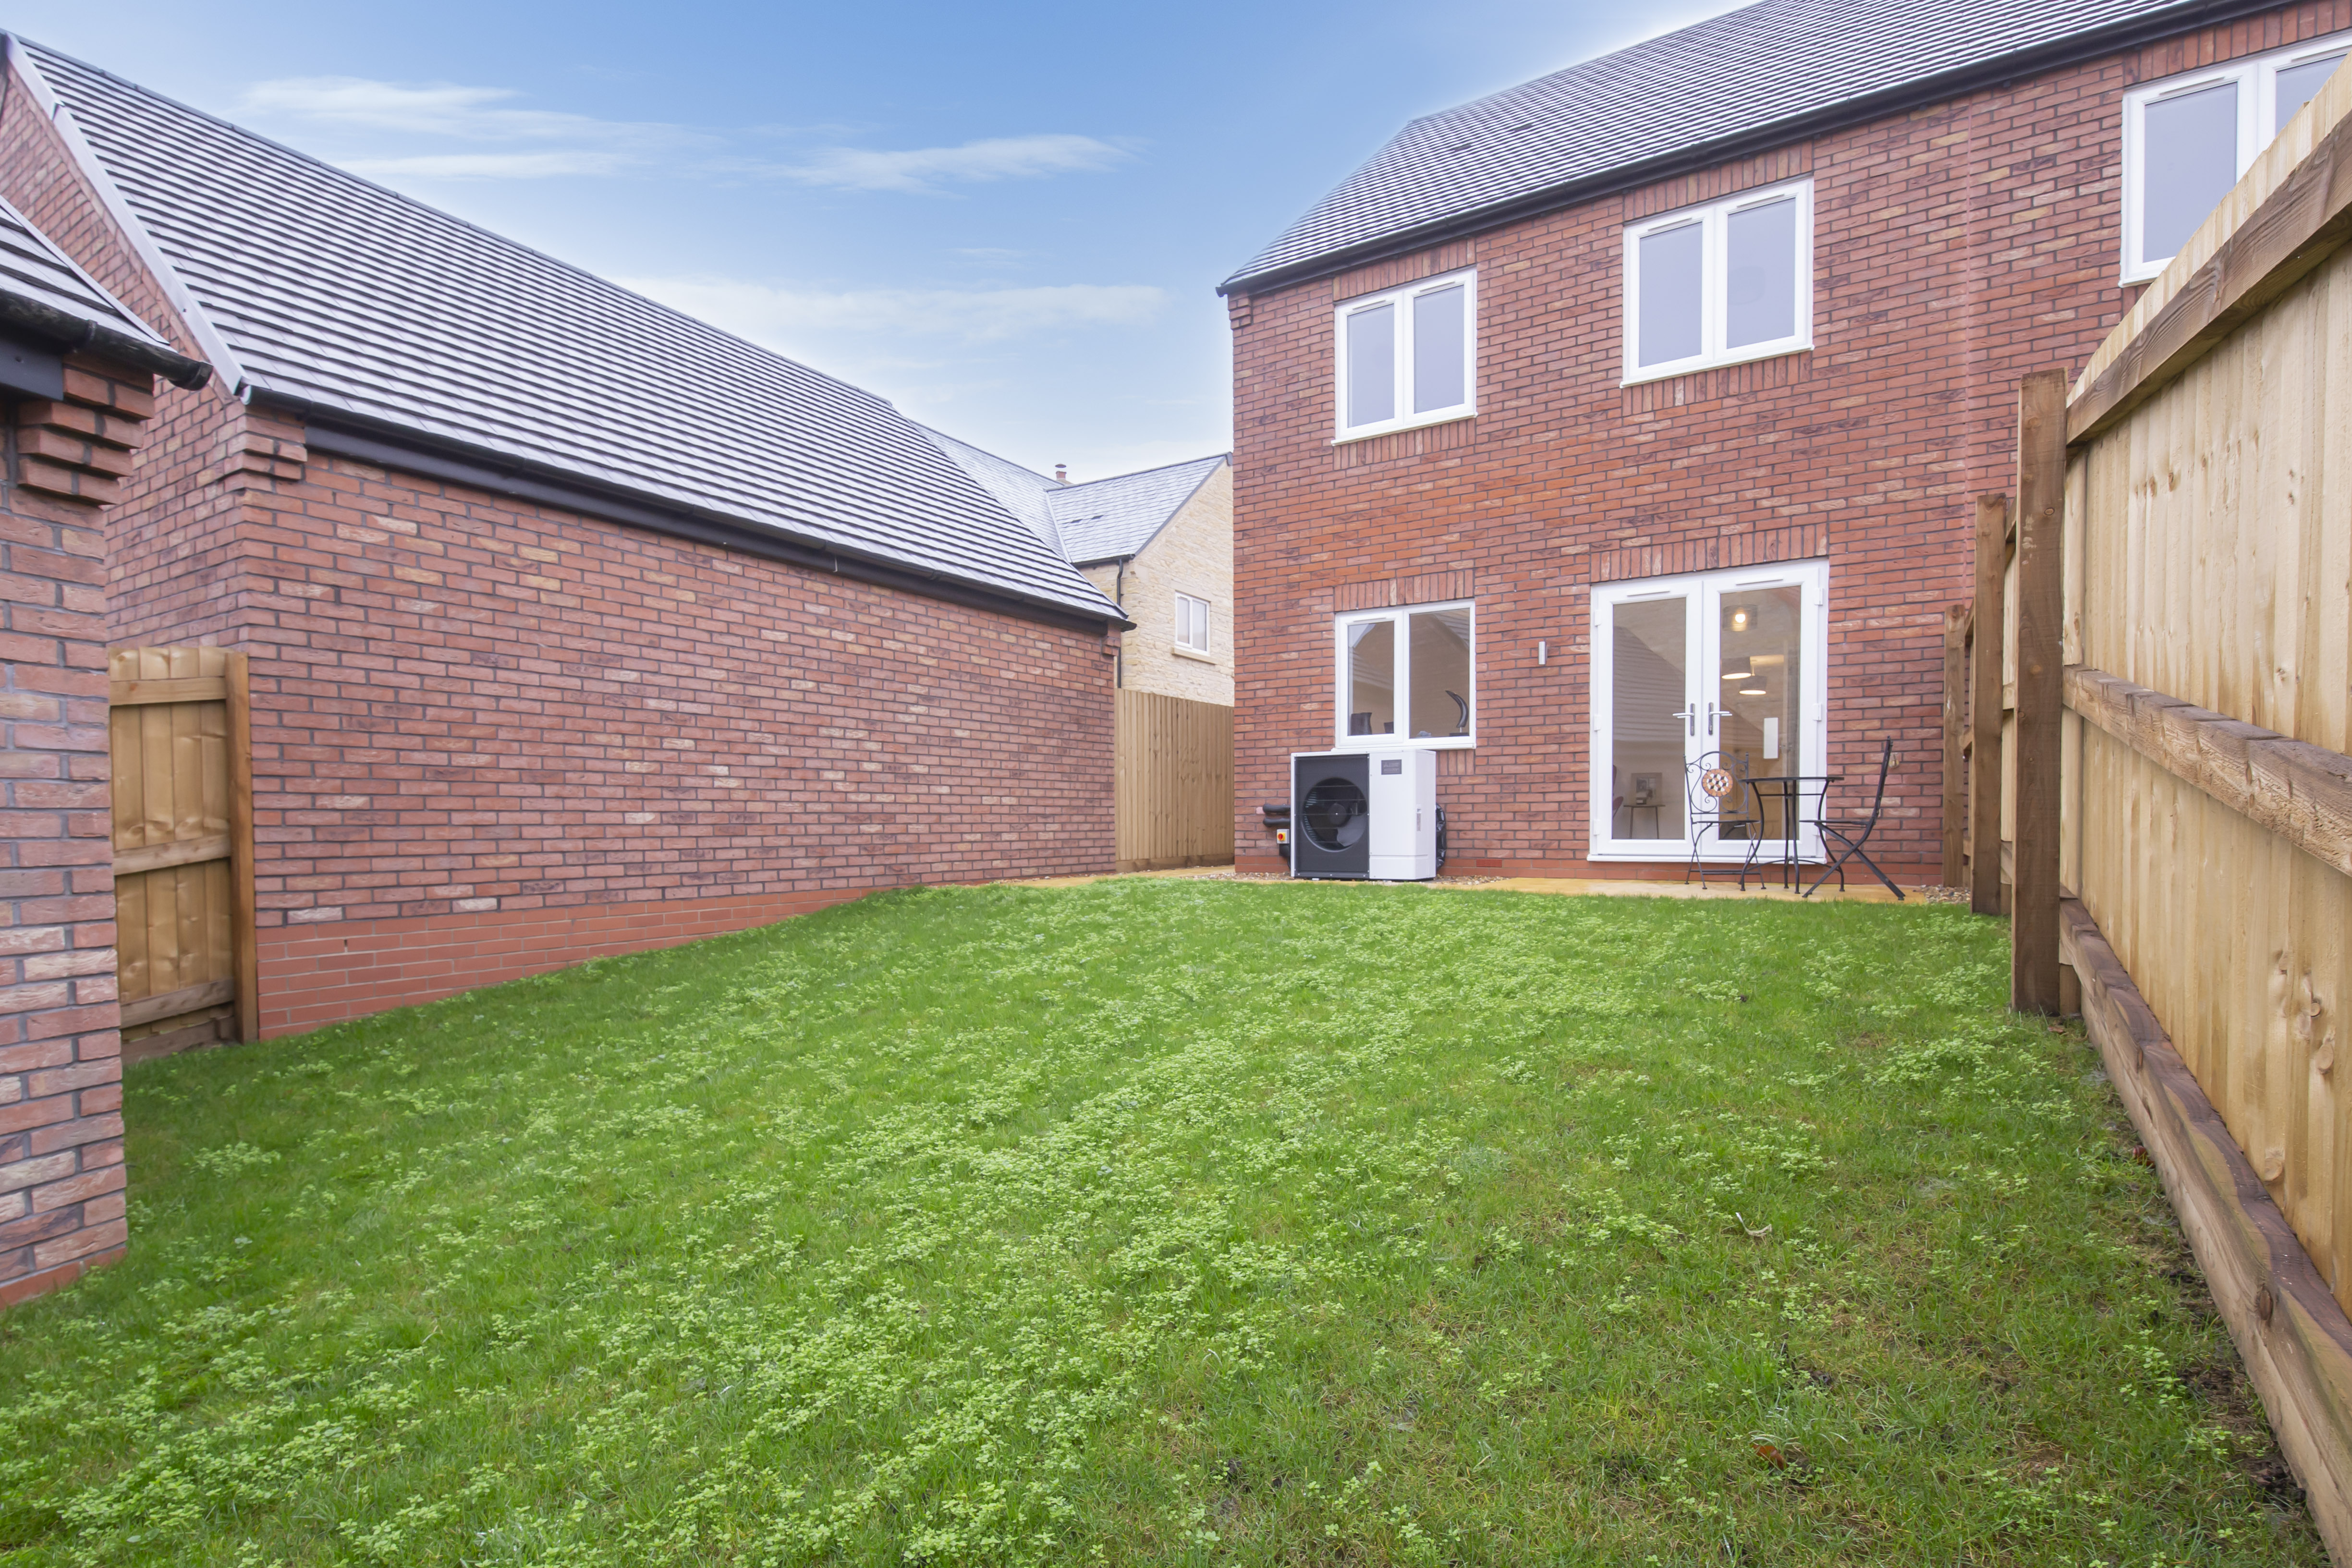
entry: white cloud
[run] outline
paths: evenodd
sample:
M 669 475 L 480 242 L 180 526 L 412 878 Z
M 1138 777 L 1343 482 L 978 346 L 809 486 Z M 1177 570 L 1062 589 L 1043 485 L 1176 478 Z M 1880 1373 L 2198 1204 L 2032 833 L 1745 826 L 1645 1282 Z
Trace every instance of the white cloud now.
M 500 106 L 520 95 L 515 89 L 441 84 L 412 85 L 347 77 L 278 78 L 256 84 L 244 94 L 243 108 L 252 113 L 282 115 L 330 126 L 482 141 L 563 141 L 646 150 L 710 141 L 710 137 L 678 126 L 652 122 L 612 121 L 573 113 Z
M 356 172 L 384 178 L 526 179 L 566 175 L 614 175 L 660 167 L 665 172 L 709 177 L 770 178 L 835 189 L 931 193 L 947 186 L 1107 170 L 1132 155 L 1109 142 L 1077 134 L 1045 134 L 983 139 L 947 147 L 881 150 L 830 145 L 792 157 L 730 150 L 730 142 L 786 133 L 777 129 L 720 133 L 667 123 L 616 120 L 516 106 L 516 89 L 442 83 L 410 84 L 339 76 L 271 79 L 248 88 L 240 106 L 248 114 L 381 139 L 435 139 L 497 151 L 425 151 L 372 147 L 342 161 Z
M 1091 137 L 1070 134 L 1045 134 L 975 141 L 950 147 L 887 151 L 836 147 L 824 149 L 803 162 L 772 166 L 771 172 L 807 183 L 859 190 L 929 193 L 948 183 L 981 183 L 1108 170 L 1132 156 L 1124 150 Z
M 583 149 L 535 152 L 444 153 L 387 158 L 342 159 L 341 166 L 357 174 L 384 182 L 404 178 L 436 179 L 530 179 L 561 176 L 604 176 L 621 172 L 643 160 L 630 154 Z
M 879 289 L 833 291 L 791 288 L 719 277 L 687 277 L 622 279 L 624 285 L 751 340 L 773 343 L 812 334 L 884 334 L 955 339 L 967 342 L 997 341 L 1055 329 L 1138 325 L 1152 319 L 1166 303 L 1165 290 L 1151 286 L 1077 284 L 996 289 Z

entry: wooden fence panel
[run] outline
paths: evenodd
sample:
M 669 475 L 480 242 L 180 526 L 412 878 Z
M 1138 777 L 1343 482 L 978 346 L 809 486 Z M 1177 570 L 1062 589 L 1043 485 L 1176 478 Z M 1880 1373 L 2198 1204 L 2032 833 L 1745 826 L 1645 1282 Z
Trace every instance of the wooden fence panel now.
M 246 662 L 242 653 L 201 648 L 124 648 L 110 654 L 110 735 L 119 987 L 126 1060 L 134 1061 L 224 1040 L 257 1038 L 258 1011 L 252 924 L 252 812 L 245 711 Z
M 2118 1083 L 2146 1079 L 2126 1100 L 2189 1228 L 2209 1282 L 2337 1562 L 2352 1563 L 2352 1096 L 2337 1058 L 2352 1033 L 2352 73 L 2324 86 L 2099 350 L 2070 400 L 2063 625 L 2035 633 L 2037 648 L 2066 660 L 2061 865 L 2079 894 L 2062 916 L 2061 952 L 2101 970 L 2083 1010 Z M 2161 1126 L 2158 1098 L 2233 1145 L 2221 1151 Z M 2148 1072 L 2178 1052 L 2175 1074 L 2157 1097 Z
M 1157 694 L 1122 690 L 1117 693 L 1116 732 L 1117 865 L 1121 872 L 1231 862 L 1234 855 L 1232 708 Z

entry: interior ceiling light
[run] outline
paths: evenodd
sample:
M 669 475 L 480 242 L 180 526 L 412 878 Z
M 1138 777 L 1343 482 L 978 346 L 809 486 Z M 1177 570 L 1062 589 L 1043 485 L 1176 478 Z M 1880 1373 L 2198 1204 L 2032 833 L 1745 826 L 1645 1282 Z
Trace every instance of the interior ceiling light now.
M 1740 688 L 1739 695 L 1767 695 L 1766 687 L 1759 686 Z
M 1732 623 L 1735 630 L 1742 631 L 1746 630 L 1748 622 L 1748 612 L 1745 609 L 1736 609 L 1733 613 Z
M 1749 670 L 1725 674 L 1722 678 L 1727 681 L 1738 680 L 1745 680 L 1753 678 L 1753 671 Z

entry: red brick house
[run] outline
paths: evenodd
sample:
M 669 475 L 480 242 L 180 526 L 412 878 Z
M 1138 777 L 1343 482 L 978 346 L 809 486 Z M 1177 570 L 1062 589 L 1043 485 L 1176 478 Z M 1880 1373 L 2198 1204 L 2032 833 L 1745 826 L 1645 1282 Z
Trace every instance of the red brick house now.
M 2283 5 L 2160 0 L 1769 0 L 1414 122 L 1224 284 L 1235 340 L 1236 766 L 1244 867 L 1279 867 L 1255 806 L 1287 799 L 1287 753 L 1402 746 L 1434 748 L 1455 869 L 1565 875 L 1683 875 L 1691 857 L 1744 859 L 1686 800 L 1688 770 L 1717 752 L 1758 776 L 1843 774 L 1837 803 L 1865 810 L 1885 739 L 1901 754 L 1872 853 L 1903 880 L 1938 881 L 1943 607 L 1970 593 L 1973 497 L 2010 487 L 2017 378 L 2053 364 L 2074 370 L 2352 42 L 2352 0 Z
M 5 203 L 0 203 L 0 1307 L 57 1287 L 121 1253 L 125 1243 L 125 1178 L 107 764 L 108 684 L 103 558 L 108 509 L 151 426 L 159 373 L 187 390 L 203 386 L 209 368 L 173 350 Z
M 250 655 L 260 1017 L 275 1033 L 578 960 L 763 923 L 884 885 L 1110 869 L 1113 860 L 1111 658 L 1125 618 L 1074 569 L 887 402 L 546 256 L 22 39 L 8 40 L 0 190 L 130 308 L 217 371 L 209 387 L 166 392 L 109 527 L 110 644 L 218 644 Z

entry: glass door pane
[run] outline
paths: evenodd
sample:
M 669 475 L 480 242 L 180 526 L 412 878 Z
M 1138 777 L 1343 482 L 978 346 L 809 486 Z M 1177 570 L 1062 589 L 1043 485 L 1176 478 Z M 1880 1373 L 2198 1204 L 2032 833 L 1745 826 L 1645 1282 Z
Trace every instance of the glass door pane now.
M 1668 841 L 1678 848 L 1687 842 L 1685 782 L 1691 735 L 1688 687 L 1691 598 L 1677 594 L 1612 605 L 1612 687 L 1608 717 L 1611 772 L 1608 838 L 1616 841 Z
M 1717 590 L 1717 681 L 1720 689 L 1717 744 L 1735 774 L 1753 779 L 1800 777 L 1801 694 L 1805 679 L 1803 590 L 1797 584 L 1745 589 L 1727 585 Z M 1753 813 L 1760 802 L 1763 839 L 1780 843 L 1792 835 L 1791 796 L 1768 788 L 1751 792 L 1743 814 Z
M 1347 734 L 1350 736 L 1389 735 L 1395 732 L 1395 640 L 1393 621 L 1386 618 L 1350 623 L 1345 628 L 1349 649 L 1348 663 Z

